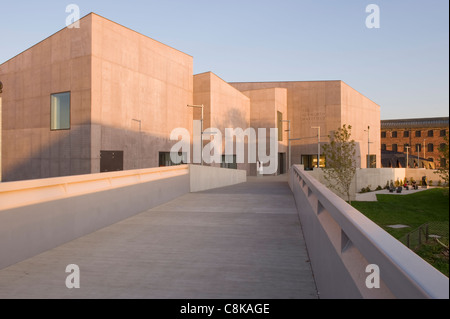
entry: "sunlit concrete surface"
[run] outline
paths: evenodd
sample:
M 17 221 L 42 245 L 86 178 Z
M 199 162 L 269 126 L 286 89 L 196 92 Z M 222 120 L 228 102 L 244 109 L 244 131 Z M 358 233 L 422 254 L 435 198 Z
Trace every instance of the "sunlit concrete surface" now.
M 26 260 L 0 271 L 0 298 L 190 298 L 254 298 L 258 299 L 295 298 L 317 298 L 316 289 L 293 197 L 284 177 L 250 178 L 247 183 L 198 193 L 191 193 L 160 206 Z M 80 289 L 70 289 L 66 288 L 66 267 L 69 263 L 80 266 Z

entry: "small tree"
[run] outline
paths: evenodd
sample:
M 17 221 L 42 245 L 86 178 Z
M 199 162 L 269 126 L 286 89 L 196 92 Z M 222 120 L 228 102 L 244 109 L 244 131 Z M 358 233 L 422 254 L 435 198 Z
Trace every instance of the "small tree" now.
M 351 204 L 350 190 L 353 179 L 356 173 L 356 162 L 355 158 L 356 152 L 356 145 L 355 141 L 351 139 L 351 126 L 344 124 L 342 128 L 340 128 L 331 135 L 329 135 L 330 143 L 323 146 L 323 151 L 326 158 L 326 168 L 323 170 L 325 179 L 329 182 L 329 187 L 334 189 L 342 194 L 346 195 L 350 204 Z
M 447 192 L 448 194 L 449 174 L 449 144 L 448 133 L 447 131 L 445 138 L 444 136 L 445 143 L 439 148 L 440 156 L 440 160 L 441 164 L 439 168 L 438 168 L 436 172 L 440 177 L 440 178 L 443 182 L 445 188 L 446 187 L 447 188 Z

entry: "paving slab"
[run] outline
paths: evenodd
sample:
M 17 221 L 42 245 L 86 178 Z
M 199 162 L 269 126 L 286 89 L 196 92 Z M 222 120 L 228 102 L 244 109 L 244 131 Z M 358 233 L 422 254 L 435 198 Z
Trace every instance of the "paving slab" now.
M 283 177 L 265 178 L 249 178 L 248 182 L 234 186 L 185 195 L 165 204 L 60 246 L 0 271 L 0 298 L 26 298 L 137 299 L 317 299 L 317 293 L 292 193 Z M 65 272 L 68 264 L 78 265 L 80 270 L 80 288 L 68 289 L 65 281 L 70 274 Z

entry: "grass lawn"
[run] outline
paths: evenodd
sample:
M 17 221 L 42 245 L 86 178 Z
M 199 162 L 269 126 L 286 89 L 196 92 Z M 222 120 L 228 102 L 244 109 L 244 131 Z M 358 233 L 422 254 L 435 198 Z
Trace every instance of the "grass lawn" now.
M 377 195 L 378 202 L 352 202 L 352 206 L 358 210 L 397 239 L 415 230 L 420 226 L 426 223 L 433 222 L 445 222 L 448 226 L 449 218 L 449 197 L 445 195 L 443 189 L 436 188 L 408 195 Z M 414 251 L 446 275 L 449 277 L 448 249 L 446 254 L 438 244 L 433 244 L 429 245 L 424 245 Z M 394 229 L 386 226 L 399 224 L 409 226 L 408 228 Z M 448 244 L 448 238 L 446 243 Z

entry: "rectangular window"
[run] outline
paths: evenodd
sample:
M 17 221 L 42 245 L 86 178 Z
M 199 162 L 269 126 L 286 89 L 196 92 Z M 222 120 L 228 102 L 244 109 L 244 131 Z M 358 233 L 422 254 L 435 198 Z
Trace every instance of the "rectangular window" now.
M 440 133 L 440 137 L 445 137 L 446 135 L 446 130 L 441 130 Z
M 70 99 L 71 95 L 70 92 L 65 92 L 63 93 L 51 94 L 51 130 L 66 130 L 70 129 Z
M 397 136 L 397 131 L 393 131 L 392 134 L 392 138 L 397 138 L 398 134 Z
M 283 117 L 281 112 L 277 111 L 277 119 L 278 137 L 278 141 L 283 141 Z
M 384 151 L 387 149 L 386 144 L 381 144 L 381 150 Z
M 407 131 L 404 131 L 403 133 L 403 137 L 408 138 L 410 134 L 409 133 L 411 132 Z
M 421 137 L 421 131 L 416 131 L 415 133 L 415 137 Z
M 421 150 L 421 148 L 422 144 L 416 144 L 416 149 L 415 147 L 416 152 L 420 152 Z
M 187 153 L 172 153 L 173 157 L 175 161 L 176 162 L 172 161 L 171 154 L 170 152 L 160 152 L 159 155 L 159 165 L 160 167 L 164 167 L 182 165 L 187 163 Z
M 392 151 L 397 152 L 398 150 L 398 145 L 396 144 L 392 144 Z
M 409 144 L 407 143 L 405 144 L 404 145 L 404 152 L 406 152 L 410 149 L 407 148 L 409 148 Z
M 428 152 L 434 152 L 434 145 L 430 143 L 429 145 L 428 143 Z
M 434 131 L 433 130 L 429 130 L 428 133 L 428 137 L 433 137 L 434 135 Z
M 381 133 L 381 138 L 386 138 L 386 132 L 384 131 L 382 132 Z

